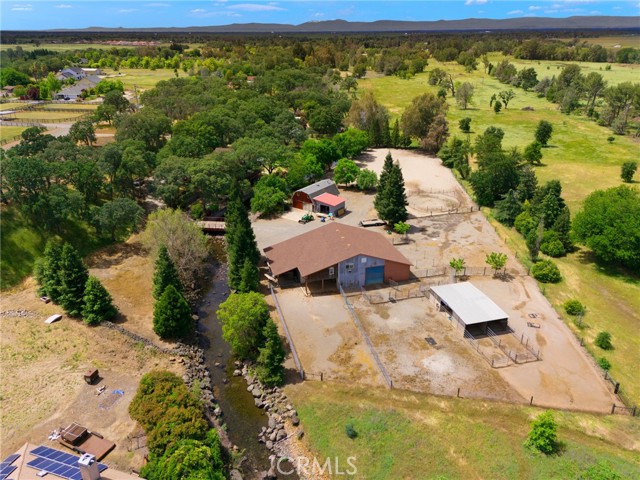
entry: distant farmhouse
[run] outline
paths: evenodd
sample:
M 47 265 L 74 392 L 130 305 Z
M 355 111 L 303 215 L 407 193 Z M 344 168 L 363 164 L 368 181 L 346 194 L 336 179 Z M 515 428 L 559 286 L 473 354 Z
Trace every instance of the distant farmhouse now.
M 325 284 L 347 288 L 351 288 L 384 283 L 390 280 L 404 281 L 409 279 L 411 262 L 401 253 L 381 234 L 357 227 L 333 222 L 264 249 L 272 275 L 282 283 L 287 281 L 306 285 L 313 282 L 320 282 L 324 290 Z
M 84 68 L 78 67 L 72 66 L 74 67 L 66 67 L 56 75 L 56 79 L 63 81 L 72 78 L 76 80 L 80 80 L 89 76 L 94 75 L 102 75 L 102 71 L 98 68 Z
M 73 85 L 64 88 L 55 94 L 54 99 L 59 100 L 75 100 L 81 97 L 82 93 L 86 90 L 90 90 L 96 86 L 102 79 L 98 77 L 94 75 L 90 76 L 86 76 Z
M 346 205 L 346 200 L 339 196 L 339 192 L 335 183 L 331 180 L 322 180 L 294 192 L 292 199 L 292 204 L 293 208 L 300 209 L 327 215 L 340 216 L 345 213 Z

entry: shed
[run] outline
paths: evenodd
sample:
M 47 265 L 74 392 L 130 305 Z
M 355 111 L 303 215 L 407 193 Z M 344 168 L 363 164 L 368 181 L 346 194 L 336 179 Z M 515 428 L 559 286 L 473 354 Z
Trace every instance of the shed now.
M 337 217 L 343 215 L 345 211 L 346 200 L 339 196 L 326 192 L 312 199 L 315 212 L 326 214 L 330 214 Z
M 85 382 L 91 385 L 92 384 L 97 380 L 100 378 L 98 369 L 89 369 L 89 370 L 85 372 L 84 377 Z
M 497 331 L 502 331 L 508 329 L 508 315 L 485 294 L 469 281 L 460 283 L 436 286 L 431 287 L 430 291 L 433 302 L 439 310 L 445 312 L 454 318 L 467 331 L 474 334 L 487 332 L 487 328 Z
M 314 211 L 313 199 L 325 193 L 329 193 L 338 196 L 339 192 L 335 183 L 331 180 L 325 179 L 303 188 L 294 192 L 292 199 L 293 208 Z

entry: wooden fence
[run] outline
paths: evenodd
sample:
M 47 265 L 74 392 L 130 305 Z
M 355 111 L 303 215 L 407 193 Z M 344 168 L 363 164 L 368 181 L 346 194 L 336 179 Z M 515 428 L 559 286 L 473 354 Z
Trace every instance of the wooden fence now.
M 283 314 L 281 310 L 277 296 L 272 285 L 270 283 L 269 288 L 276 307 L 277 312 L 279 316 L 285 335 L 289 344 L 296 367 L 301 378 L 304 380 L 305 374 L 300 361 L 291 336 Z

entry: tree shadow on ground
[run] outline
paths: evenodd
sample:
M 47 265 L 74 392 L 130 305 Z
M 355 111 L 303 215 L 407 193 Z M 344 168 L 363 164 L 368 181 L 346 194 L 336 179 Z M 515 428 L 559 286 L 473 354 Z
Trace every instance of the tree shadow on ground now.
M 142 256 L 145 252 L 145 250 L 141 243 L 137 242 L 133 243 L 119 243 L 110 245 L 89 257 L 85 261 L 89 268 L 107 269 L 120 264 L 129 258 L 136 256 Z
M 609 277 L 616 278 L 626 283 L 636 285 L 640 285 L 640 274 L 622 266 L 605 261 L 596 256 L 594 252 L 585 248 L 576 248 L 575 255 L 579 263 L 583 265 L 591 265 L 600 273 Z

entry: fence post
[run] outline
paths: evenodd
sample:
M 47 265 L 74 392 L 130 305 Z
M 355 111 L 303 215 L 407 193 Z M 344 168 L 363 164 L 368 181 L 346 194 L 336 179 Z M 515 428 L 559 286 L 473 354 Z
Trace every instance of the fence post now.
M 617 394 L 619 391 L 620 387 L 620 383 L 618 382 L 616 382 L 614 388 L 614 394 Z
M 611 414 L 615 414 L 615 410 L 616 406 L 615 404 L 616 403 L 612 404 Z
M 637 406 L 635 404 L 632 408 L 632 416 L 635 417 L 636 415 L 636 410 Z
M 458 387 L 457 392 L 457 396 L 459 399 L 460 395 L 460 387 Z
M 323 372 L 321 372 L 320 375 L 321 382 L 323 382 Z
M 533 403 L 533 396 L 531 396 L 530 399 L 530 407 Z
M 605 373 L 604 377 L 606 381 L 607 380 L 609 379 L 608 375 L 608 371 L 606 370 L 605 369 Z

